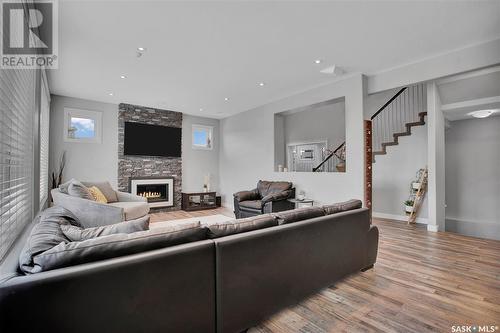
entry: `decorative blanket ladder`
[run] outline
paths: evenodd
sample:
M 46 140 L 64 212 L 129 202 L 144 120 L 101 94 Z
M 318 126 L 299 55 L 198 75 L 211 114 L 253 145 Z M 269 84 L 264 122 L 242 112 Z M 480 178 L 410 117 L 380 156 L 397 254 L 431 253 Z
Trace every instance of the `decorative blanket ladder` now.
M 414 194 L 414 199 L 413 208 L 408 218 L 408 224 L 415 223 L 419 211 L 424 199 L 427 188 L 428 175 L 428 171 L 427 167 L 419 170 L 418 175 L 418 188 Z M 412 192 L 415 190 L 414 181 L 411 185 Z

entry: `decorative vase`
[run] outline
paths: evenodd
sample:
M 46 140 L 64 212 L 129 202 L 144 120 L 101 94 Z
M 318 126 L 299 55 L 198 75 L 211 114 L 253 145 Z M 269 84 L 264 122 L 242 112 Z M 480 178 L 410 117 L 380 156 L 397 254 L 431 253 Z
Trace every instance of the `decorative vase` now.
M 412 184 L 412 188 L 415 190 L 419 190 L 421 187 L 421 183 L 417 182 L 413 182 Z
M 336 166 L 336 168 L 338 172 L 345 172 L 346 168 L 346 166 L 345 162 L 340 162 L 342 163 L 338 163 Z

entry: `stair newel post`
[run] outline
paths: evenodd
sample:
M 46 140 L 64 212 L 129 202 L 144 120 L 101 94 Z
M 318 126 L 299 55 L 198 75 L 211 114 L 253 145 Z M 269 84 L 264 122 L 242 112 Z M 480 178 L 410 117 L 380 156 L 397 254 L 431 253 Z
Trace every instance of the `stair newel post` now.
M 368 208 L 370 212 L 370 220 L 371 222 L 372 210 L 372 158 L 372 139 L 373 133 L 371 120 L 364 120 L 364 135 L 365 157 L 365 177 L 364 196 L 364 200 L 366 208 Z

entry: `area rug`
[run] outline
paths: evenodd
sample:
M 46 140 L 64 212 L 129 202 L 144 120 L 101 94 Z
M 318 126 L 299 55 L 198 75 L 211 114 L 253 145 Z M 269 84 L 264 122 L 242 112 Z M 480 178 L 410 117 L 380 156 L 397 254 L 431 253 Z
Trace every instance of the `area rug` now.
M 199 221 L 203 225 L 210 225 L 228 221 L 235 218 L 219 214 L 215 215 L 205 216 L 199 217 L 195 217 L 184 219 L 173 220 L 165 221 L 161 221 L 155 222 L 150 224 L 150 229 L 160 228 L 170 226 L 186 224 Z

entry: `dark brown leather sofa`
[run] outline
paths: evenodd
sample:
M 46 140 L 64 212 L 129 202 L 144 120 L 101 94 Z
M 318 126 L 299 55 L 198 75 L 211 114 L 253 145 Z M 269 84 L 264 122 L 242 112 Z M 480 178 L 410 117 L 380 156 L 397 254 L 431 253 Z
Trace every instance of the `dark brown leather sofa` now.
M 299 302 L 309 295 L 332 284 L 344 276 L 372 267 L 376 260 L 378 241 L 378 229 L 370 224 L 368 209 L 355 209 L 350 211 L 312 218 L 300 221 L 209 240 L 204 240 L 112 259 L 12 278 L 0 283 L 0 332 L 188 332 L 208 332 L 231 333 L 244 331 L 284 308 Z
M 294 204 L 286 200 L 291 198 L 295 198 L 295 189 L 291 182 L 275 181 L 267 181 L 259 180 L 256 189 L 241 191 L 234 194 L 234 211 L 236 218 L 244 218 L 269 213 L 277 212 L 294 209 Z
M 378 229 L 370 224 L 369 212 L 366 208 L 349 211 L 265 229 L 229 236 L 215 240 L 216 254 L 217 332 L 231 333 L 243 331 L 257 324 L 271 315 L 332 284 L 344 276 L 372 267 L 376 259 L 378 243 Z

